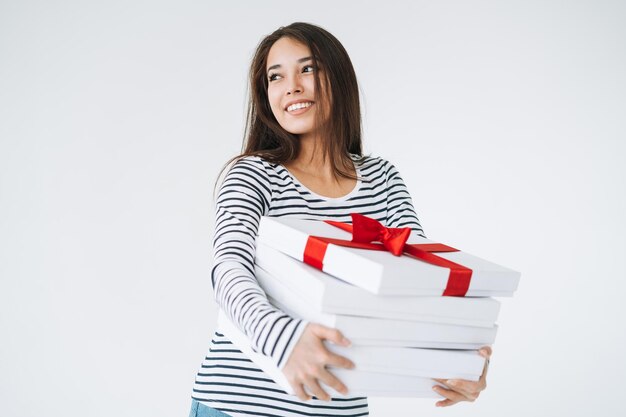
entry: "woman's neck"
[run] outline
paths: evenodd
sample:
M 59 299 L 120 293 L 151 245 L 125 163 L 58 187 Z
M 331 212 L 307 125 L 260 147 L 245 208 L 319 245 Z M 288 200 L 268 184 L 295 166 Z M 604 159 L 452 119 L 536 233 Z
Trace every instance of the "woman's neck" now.
M 306 136 L 302 135 L 299 139 L 299 153 L 295 160 L 290 164 L 299 170 L 304 171 L 311 174 L 315 173 L 318 175 L 325 177 L 330 177 L 333 172 L 330 160 L 324 155 L 320 138 L 308 135 Z
M 310 190 L 322 196 L 332 198 L 343 197 L 353 190 L 356 184 L 356 180 L 337 175 L 333 168 L 332 161 L 328 157 L 324 158 L 323 150 L 321 144 L 314 139 L 309 137 L 300 137 L 300 150 L 298 156 L 292 161 L 284 165 L 298 181 Z M 356 175 L 355 169 L 354 165 L 339 168 L 348 169 L 349 173 Z
M 343 177 L 337 174 L 334 169 L 332 160 L 328 157 L 324 158 L 323 148 L 321 142 L 313 137 L 308 136 L 304 137 L 300 137 L 300 151 L 294 160 L 284 165 L 302 184 L 310 190 L 322 196 L 334 198 L 342 197 L 354 189 L 356 183 L 355 179 Z M 356 175 L 354 165 L 352 165 L 350 174 Z
M 292 161 L 284 166 L 327 182 L 339 182 L 340 178 L 335 171 L 331 160 L 326 154 L 325 158 L 323 147 L 319 138 L 311 135 L 300 135 L 299 140 L 300 148 L 298 156 Z M 344 160 L 344 166 L 339 168 L 347 169 L 349 173 L 354 174 L 353 165 Z

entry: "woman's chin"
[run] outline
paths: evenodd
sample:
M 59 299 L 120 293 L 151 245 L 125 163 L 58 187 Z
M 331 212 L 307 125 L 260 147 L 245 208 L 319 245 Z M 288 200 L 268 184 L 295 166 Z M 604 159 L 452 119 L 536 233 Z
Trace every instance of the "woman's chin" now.
M 299 136 L 311 134 L 313 131 L 312 127 L 292 126 L 282 126 L 286 131 L 294 135 L 298 135 Z

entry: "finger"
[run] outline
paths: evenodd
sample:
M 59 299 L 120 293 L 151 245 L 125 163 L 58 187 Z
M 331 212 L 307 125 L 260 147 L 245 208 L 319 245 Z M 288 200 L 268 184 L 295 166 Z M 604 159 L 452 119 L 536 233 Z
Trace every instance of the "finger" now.
M 348 391 L 347 387 L 334 375 L 330 372 L 325 369 L 319 373 L 319 380 L 323 382 L 328 386 L 332 388 L 336 391 L 344 395 L 347 395 Z
M 351 360 L 343 356 L 330 352 L 328 354 L 324 361 L 326 366 L 331 366 L 343 368 L 348 369 L 355 369 L 355 364 Z
M 433 378 L 432 379 L 440 384 L 445 388 L 449 388 L 445 385 L 446 380 L 442 379 L 439 379 Z M 433 388 L 434 390 L 434 385 Z
M 435 381 L 438 382 L 444 386 L 444 388 L 450 389 L 454 390 L 452 386 L 451 384 L 450 386 L 450 382 L 454 380 L 450 379 L 445 379 L 431 378 Z
M 445 385 L 449 387 L 452 390 L 458 392 L 462 394 L 468 398 L 468 400 L 475 400 L 480 392 L 485 388 L 483 382 L 479 381 L 478 382 L 458 379 L 450 379 L 445 382 Z
M 307 388 L 314 394 L 316 398 L 324 401 L 328 401 L 331 399 L 330 395 L 323 390 L 319 384 L 317 379 L 309 376 L 305 382 Z
M 340 330 L 332 328 L 325 326 L 317 324 L 314 328 L 317 335 L 322 338 L 330 341 L 335 344 L 347 347 L 351 345 L 351 342 L 346 338 L 344 336 Z
M 439 401 L 434 404 L 438 407 L 444 407 L 456 404 L 457 402 L 447 399 Z
M 441 387 L 442 386 L 437 386 L 437 385 L 433 387 L 433 390 L 445 398 L 455 402 L 464 401 L 474 401 L 469 399 L 466 396 L 461 393 Z
M 486 385 L 485 380 L 488 369 L 490 363 L 490 359 L 492 352 L 492 350 L 490 346 L 484 346 L 480 348 L 478 352 L 481 357 L 485 358 L 485 360 L 482 374 L 481 375 L 480 381 L 483 382 L 483 385 Z
M 302 384 L 298 383 L 299 384 L 292 385 L 295 395 L 302 401 L 307 401 L 311 399 L 310 395 L 306 393 Z
M 436 407 L 444 407 L 456 404 L 457 402 L 446 398 L 435 403 Z M 433 379 L 441 384 L 446 385 L 445 384 L 447 380 L 434 378 Z M 443 394 L 439 393 L 437 389 L 436 390 L 434 385 L 433 390 L 436 391 L 441 395 Z
M 484 366 L 483 371 L 481 375 L 480 381 L 484 384 L 486 385 L 486 376 L 488 371 L 489 365 L 489 359 L 486 359 Z
M 479 349 L 479 354 L 483 357 L 487 359 L 489 359 L 492 354 L 492 350 L 490 346 L 484 346 Z

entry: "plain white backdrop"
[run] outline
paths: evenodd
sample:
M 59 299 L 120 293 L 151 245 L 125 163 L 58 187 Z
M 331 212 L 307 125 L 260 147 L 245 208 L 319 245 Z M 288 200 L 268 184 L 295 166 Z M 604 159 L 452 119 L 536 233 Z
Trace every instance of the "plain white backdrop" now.
M 487 389 L 477 402 L 437 410 L 432 400 L 371 398 L 371 416 L 441 416 L 617 415 L 626 367 L 624 356 L 626 213 L 626 6 L 621 1 L 317 1 L 313 2 L 107 1 L 1 1 L 0 6 L 0 416 L 187 416 L 194 376 L 208 346 L 217 317 L 209 280 L 213 182 L 223 163 L 240 149 L 246 101 L 246 72 L 258 40 L 278 27 L 298 20 L 319 24 L 338 37 L 352 57 L 362 92 L 366 152 L 387 158 L 398 167 L 410 191 L 427 236 L 523 272 L 517 296 L 503 301 Z

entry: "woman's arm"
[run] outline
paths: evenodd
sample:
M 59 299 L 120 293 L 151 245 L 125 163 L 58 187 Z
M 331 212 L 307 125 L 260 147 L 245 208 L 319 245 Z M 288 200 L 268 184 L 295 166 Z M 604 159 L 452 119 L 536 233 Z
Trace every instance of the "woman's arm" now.
M 323 344 L 324 340 L 345 346 L 349 343 L 338 330 L 291 317 L 271 305 L 254 276 L 255 241 L 261 217 L 267 213 L 271 199 L 271 184 L 263 162 L 258 158 L 247 158 L 237 162 L 228 173 L 220 190 L 217 201 L 216 226 L 214 238 L 214 265 L 212 271 L 212 282 L 216 301 L 238 327 L 245 332 L 254 350 L 272 358 L 276 364 L 284 373 L 300 399 L 309 400 L 305 387 L 319 399 L 329 400 L 330 396 L 318 385 L 321 380 L 339 392 L 347 393 L 347 388 L 327 370 L 326 365 L 351 368 L 355 365 L 344 357 L 331 353 Z
M 261 216 L 267 213 L 271 199 L 271 187 L 269 178 L 261 158 L 246 158 L 236 162 L 227 174 L 221 187 L 216 202 L 216 219 L 213 246 L 213 266 L 211 274 L 215 300 L 231 319 L 248 337 L 254 350 L 272 358 L 278 367 L 282 366 L 306 326 L 307 322 L 289 316 L 270 304 L 265 293 L 259 285 L 254 275 L 255 240 Z

